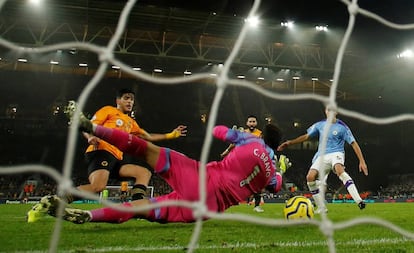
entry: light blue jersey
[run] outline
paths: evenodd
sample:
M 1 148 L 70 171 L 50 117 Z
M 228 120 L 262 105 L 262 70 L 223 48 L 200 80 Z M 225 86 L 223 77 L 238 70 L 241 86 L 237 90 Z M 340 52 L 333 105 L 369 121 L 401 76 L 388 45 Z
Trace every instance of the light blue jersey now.
M 345 141 L 349 144 L 355 141 L 355 139 L 349 127 L 341 120 L 337 119 L 336 122 L 331 125 L 327 138 L 327 141 L 325 154 L 336 152 L 340 152 L 345 153 L 344 147 Z M 314 162 L 321 152 L 322 138 L 323 131 L 325 126 L 327 122 L 326 119 L 314 124 L 307 129 L 307 133 L 311 138 L 319 136 L 319 143 L 318 150 L 314 157 L 312 161 Z

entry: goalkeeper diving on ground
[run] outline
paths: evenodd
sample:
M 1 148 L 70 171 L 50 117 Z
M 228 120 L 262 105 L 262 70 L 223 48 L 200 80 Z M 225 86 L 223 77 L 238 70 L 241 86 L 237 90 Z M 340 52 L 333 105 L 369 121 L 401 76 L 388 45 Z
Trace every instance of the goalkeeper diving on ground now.
M 259 192 L 264 188 L 273 193 L 278 192 L 282 186 L 282 176 L 277 170 L 274 156 L 281 139 L 280 129 L 275 124 L 268 124 L 263 130 L 262 138 L 220 125 L 213 128 L 213 136 L 219 140 L 235 144 L 233 151 L 220 161 L 213 161 L 206 164 L 206 206 L 209 211 L 218 212 L 223 212 L 230 207 L 238 204 L 249 196 Z M 94 124 L 81 113 L 79 122 L 81 131 L 90 133 L 116 146 L 122 151 L 144 160 L 174 189 L 171 193 L 154 198 L 137 200 L 120 205 L 138 207 L 166 201 L 182 200 L 189 201 L 199 201 L 199 176 L 200 162 L 171 149 L 159 146 L 140 138 L 121 131 Z M 166 206 L 149 210 L 137 211 L 120 211 L 111 207 L 107 207 L 91 210 L 82 210 L 65 206 L 63 215 L 63 219 L 74 223 L 97 222 L 120 223 L 127 221 L 133 218 L 141 218 L 160 223 L 182 222 L 187 223 L 196 221 L 192 208 L 178 206 Z M 58 206 L 67 204 L 56 196 L 47 196 L 42 198 L 40 202 L 44 212 L 57 217 Z M 70 118 L 74 117 L 75 107 L 73 103 L 67 112 Z

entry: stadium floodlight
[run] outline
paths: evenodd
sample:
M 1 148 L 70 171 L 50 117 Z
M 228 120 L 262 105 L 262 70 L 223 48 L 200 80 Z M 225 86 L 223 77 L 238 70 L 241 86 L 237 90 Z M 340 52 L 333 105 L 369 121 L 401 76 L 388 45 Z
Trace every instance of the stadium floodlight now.
M 139 67 L 133 67 L 132 69 L 135 71 L 140 71 L 142 69 Z
M 298 76 L 293 76 L 292 79 L 295 80 L 299 80 L 301 78 Z
M 119 70 L 121 68 L 119 66 L 113 65 L 112 64 L 112 69 Z
M 294 26 L 294 22 L 292 21 L 288 21 L 284 22 L 281 22 L 281 26 L 283 27 L 292 28 Z
M 240 79 L 245 79 L 245 76 L 243 75 L 238 75 L 237 78 Z
M 191 71 L 187 70 L 185 70 L 184 73 L 186 75 L 190 75 L 193 73 Z
M 152 71 L 157 73 L 161 73 L 164 71 L 162 69 L 156 68 Z
M 315 85 L 316 87 L 315 82 L 319 80 L 317 77 L 313 77 L 311 78 L 312 82 L 312 90 L 314 94 L 315 92 Z
M 249 24 L 251 28 L 252 27 L 257 27 L 259 25 L 260 21 L 260 19 L 256 16 L 252 17 L 250 17 L 245 19 L 245 22 Z
M 34 5 L 38 5 L 43 1 L 39 0 L 29 0 L 29 3 Z
M 326 25 L 317 25 L 316 27 L 315 25 L 315 29 L 318 31 L 320 31 L 327 32 L 328 30 L 328 26 Z
M 16 61 L 26 63 L 28 62 L 28 60 L 24 58 L 20 58 Z
M 60 63 L 57 61 L 52 60 L 51 59 L 50 64 L 54 65 L 58 65 Z
M 401 53 L 397 55 L 397 58 L 411 58 L 413 57 L 413 53 L 412 50 L 408 49 L 406 50 Z
M 79 63 L 79 67 L 88 67 L 88 64 L 86 63 Z

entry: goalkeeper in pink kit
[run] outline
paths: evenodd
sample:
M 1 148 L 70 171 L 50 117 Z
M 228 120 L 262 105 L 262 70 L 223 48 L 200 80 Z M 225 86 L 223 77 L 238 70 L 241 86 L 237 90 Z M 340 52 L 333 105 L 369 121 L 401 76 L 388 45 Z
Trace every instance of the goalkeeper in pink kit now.
M 222 126 L 216 126 L 213 130 L 213 136 L 217 139 L 235 144 L 235 148 L 221 161 L 216 161 L 206 164 L 206 204 L 209 211 L 222 212 L 244 200 L 251 195 L 260 191 L 264 188 L 272 192 L 278 192 L 282 185 L 282 176 L 276 171 L 274 150 L 276 150 L 281 138 L 280 130 L 276 125 L 268 124 L 263 131 L 262 138 Z M 92 133 L 98 137 L 116 146 L 122 151 L 143 159 L 174 189 L 171 193 L 156 198 L 136 200 L 122 205 L 138 207 L 160 202 L 177 200 L 194 201 L 199 201 L 199 174 L 200 162 L 168 148 L 161 147 L 137 137 L 121 131 L 93 124 L 82 115 L 80 119 L 80 126 L 81 130 Z M 160 223 L 181 222 L 195 222 L 192 208 L 177 206 L 166 206 L 150 210 L 138 211 L 119 211 L 108 206 L 90 211 L 66 207 L 62 218 L 75 223 L 98 222 L 121 223 L 133 218 L 142 218 Z M 50 215 L 55 216 L 58 204 L 63 202 L 56 196 L 46 196 L 41 200 Z

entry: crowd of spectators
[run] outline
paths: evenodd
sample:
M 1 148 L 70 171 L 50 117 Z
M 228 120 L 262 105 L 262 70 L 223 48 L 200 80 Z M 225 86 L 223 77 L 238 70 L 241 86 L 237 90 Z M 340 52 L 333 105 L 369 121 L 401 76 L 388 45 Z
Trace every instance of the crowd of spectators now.
M 33 176 L 27 177 L 27 175 L 0 175 L 0 199 L 21 200 L 33 198 L 38 198 L 50 194 L 56 194 L 57 190 L 57 185 L 55 181 L 49 177 L 37 175 L 33 180 Z M 401 175 L 394 175 L 390 176 L 388 182 L 390 183 L 385 187 L 380 187 L 377 192 L 373 194 L 369 192 L 363 192 L 365 198 L 391 199 L 404 198 L 414 198 L 414 174 L 405 174 Z M 153 186 L 154 191 L 152 195 L 157 196 L 171 192 L 171 188 L 162 178 L 155 174 L 154 174 L 150 182 L 150 186 Z M 308 191 L 304 189 L 298 189 L 295 187 L 293 192 L 292 189 L 286 189 L 274 196 L 268 195 L 265 194 L 264 198 L 282 198 L 286 199 L 294 195 L 304 195 L 308 194 Z M 339 191 L 329 191 L 333 189 L 328 189 L 326 197 L 334 199 L 345 199 L 350 198 L 345 194 L 343 194 Z M 72 178 L 74 186 L 84 183 L 86 179 L 79 177 Z M 111 180 L 108 185 L 120 186 L 120 180 Z
M 378 191 L 378 197 L 383 198 L 395 199 L 400 198 L 414 198 L 414 174 L 403 174 L 401 175 L 395 175 L 389 176 L 388 185 L 385 187 L 381 187 Z

